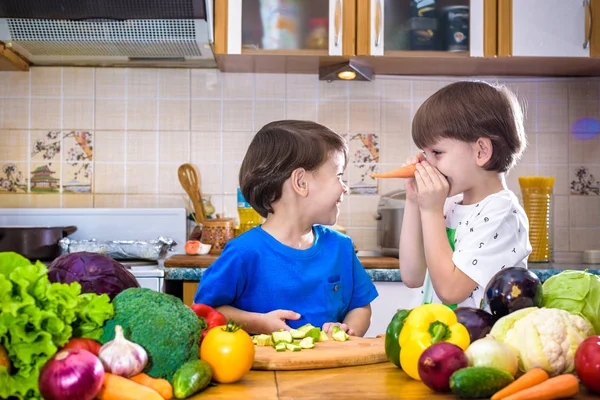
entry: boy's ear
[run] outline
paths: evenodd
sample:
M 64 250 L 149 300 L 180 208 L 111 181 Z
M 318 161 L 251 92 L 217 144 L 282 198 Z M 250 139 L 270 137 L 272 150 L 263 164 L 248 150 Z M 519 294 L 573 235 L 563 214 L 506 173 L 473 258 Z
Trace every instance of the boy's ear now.
M 491 158 L 493 154 L 493 148 L 491 140 L 488 138 L 479 138 L 476 142 L 475 146 L 476 158 L 477 165 L 481 167 L 485 165 Z
M 308 192 L 308 185 L 306 179 L 306 170 L 302 168 L 296 168 L 292 173 L 290 177 L 291 184 L 295 192 L 305 197 Z

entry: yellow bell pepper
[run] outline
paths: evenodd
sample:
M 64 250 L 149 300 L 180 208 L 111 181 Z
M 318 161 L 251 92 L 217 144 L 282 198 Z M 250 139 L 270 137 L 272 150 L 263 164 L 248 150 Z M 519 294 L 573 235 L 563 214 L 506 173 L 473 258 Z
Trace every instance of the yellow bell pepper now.
M 465 351 L 470 343 L 470 339 L 468 331 L 464 325 L 458 323 L 455 313 L 449 308 L 442 304 L 426 304 L 412 309 L 406 320 L 399 337 L 400 350 L 400 361 L 401 367 L 412 379 L 421 380 L 418 371 L 418 362 L 419 358 L 424 351 L 434 343 L 443 342 L 448 342 L 457 345 Z

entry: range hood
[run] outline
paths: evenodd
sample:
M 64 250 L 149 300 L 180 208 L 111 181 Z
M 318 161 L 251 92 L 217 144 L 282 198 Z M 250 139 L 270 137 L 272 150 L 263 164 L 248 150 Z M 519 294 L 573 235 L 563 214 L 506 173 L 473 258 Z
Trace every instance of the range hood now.
M 216 64 L 213 53 L 213 0 L 0 0 L 0 40 L 35 65 L 120 66 L 132 67 L 137 66 L 215 68 Z

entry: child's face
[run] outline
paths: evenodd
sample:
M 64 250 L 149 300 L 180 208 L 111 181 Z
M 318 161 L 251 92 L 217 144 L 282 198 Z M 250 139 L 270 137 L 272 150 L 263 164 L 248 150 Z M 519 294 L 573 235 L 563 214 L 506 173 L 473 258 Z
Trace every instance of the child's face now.
M 474 174 L 479 168 L 476 162 L 476 154 L 474 144 L 454 139 L 443 138 L 433 145 L 423 149 L 426 158 L 429 163 L 440 171 L 446 178 L 450 186 L 449 197 L 467 191 L 472 185 Z
M 325 164 L 315 171 L 309 173 L 307 177 L 309 188 L 309 194 L 310 200 L 308 206 L 313 217 L 313 224 L 332 225 L 336 223 L 339 213 L 339 208 L 343 200 L 343 196 L 348 190 L 347 186 L 343 183 L 342 178 L 344 170 L 344 163 L 345 159 L 343 153 L 334 153 Z

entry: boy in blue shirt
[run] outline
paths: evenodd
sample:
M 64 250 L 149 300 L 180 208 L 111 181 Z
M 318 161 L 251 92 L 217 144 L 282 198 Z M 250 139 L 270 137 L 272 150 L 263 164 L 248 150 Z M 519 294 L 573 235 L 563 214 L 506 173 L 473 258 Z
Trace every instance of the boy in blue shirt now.
M 350 238 L 325 226 L 336 224 L 340 205 L 348 188 L 341 179 L 347 163 L 348 149 L 343 138 L 322 125 L 307 121 L 284 120 L 268 123 L 253 138 L 241 166 L 239 175 L 241 191 L 248 203 L 265 219 L 264 223 L 228 242 L 221 255 L 206 271 L 202 277 L 194 302 L 212 305 L 227 317 L 236 320 L 251 334 L 271 333 L 277 330 L 295 328 L 310 322 L 330 334 L 333 326 L 338 326 L 351 335 L 363 336 L 369 328 L 371 316 L 370 302 L 379 295 L 357 257 Z

